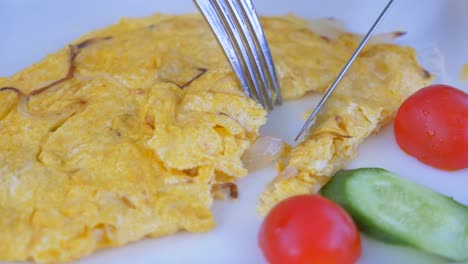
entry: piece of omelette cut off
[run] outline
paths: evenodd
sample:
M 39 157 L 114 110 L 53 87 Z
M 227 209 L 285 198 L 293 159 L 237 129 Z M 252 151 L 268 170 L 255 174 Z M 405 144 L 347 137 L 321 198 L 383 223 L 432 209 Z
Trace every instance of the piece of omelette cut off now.
M 348 162 L 357 155 L 357 147 L 366 138 L 373 133 L 377 133 L 381 127 L 391 121 L 400 104 L 410 95 L 419 89 L 426 86 L 432 82 L 433 76 L 418 64 L 415 50 L 411 48 L 377 42 L 367 46 L 355 61 L 345 77 L 327 102 L 318 116 L 314 125 L 300 144 L 293 149 L 285 162 L 278 164 L 279 173 L 267 187 L 261 196 L 258 210 L 260 214 L 265 215 L 277 203 L 287 198 L 295 195 L 317 193 L 320 188 L 327 183 L 338 170 L 343 169 Z M 342 67 L 358 44 L 361 37 L 356 35 L 352 37 L 347 33 L 342 32 L 336 39 L 330 39 L 329 46 L 314 45 L 312 54 L 301 54 L 317 67 L 312 75 L 316 78 L 312 90 L 319 92 L 325 90 L 330 83 L 330 74 L 335 78 L 337 73 L 336 69 Z M 290 94 L 301 95 L 298 91 Z

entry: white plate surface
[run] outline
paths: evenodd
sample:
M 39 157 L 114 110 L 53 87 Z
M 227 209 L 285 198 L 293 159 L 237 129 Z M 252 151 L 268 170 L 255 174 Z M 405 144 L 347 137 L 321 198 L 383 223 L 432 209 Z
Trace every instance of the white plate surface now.
M 47 54 L 55 51 L 86 32 L 114 23 L 122 16 L 145 16 L 156 12 L 171 13 L 197 12 L 190 0 L 88 0 L 72 1 L 50 0 L 0 0 L 0 76 L 8 76 L 41 59 Z M 239 182 L 240 196 L 238 201 L 217 202 L 214 206 L 217 227 L 210 232 L 202 234 L 182 234 L 160 239 L 139 241 L 120 248 L 102 250 L 77 262 L 81 264 L 102 263 L 265 263 L 257 244 L 257 234 L 261 220 L 255 210 L 259 195 L 267 182 L 274 178 L 275 172 L 271 167 L 253 173 Z M 437 82 L 448 83 L 468 92 L 468 85 L 457 81 L 462 63 L 468 63 L 468 0 L 407 0 L 398 1 L 382 25 L 379 31 L 404 30 L 409 32 L 400 42 L 416 47 L 422 55 L 422 63 L 430 70 L 439 74 Z M 439 192 L 453 197 L 464 204 L 468 204 L 468 170 L 445 172 L 428 167 L 403 153 L 396 145 L 390 124 L 378 136 L 373 136 L 360 146 L 358 157 L 349 164 L 348 168 L 375 166 L 388 169 Z M 364 33 L 385 5 L 387 0 L 302 0 L 254 0 L 260 14 L 280 14 L 293 13 L 307 18 L 336 17 L 345 21 L 351 31 Z M 263 134 L 281 136 L 291 143 L 294 136 L 303 122 L 301 114 L 304 110 L 312 108 L 317 101 L 317 96 L 309 96 L 302 100 L 288 103 L 272 112 L 269 121 L 262 129 Z M 359 263 L 447 263 L 442 260 L 410 249 L 386 245 L 363 236 L 363 255 Z

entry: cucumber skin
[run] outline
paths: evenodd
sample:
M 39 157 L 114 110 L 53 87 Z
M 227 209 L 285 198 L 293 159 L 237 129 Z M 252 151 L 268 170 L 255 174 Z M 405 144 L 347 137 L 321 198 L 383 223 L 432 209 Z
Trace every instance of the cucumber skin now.
M 387 230 L 382 230 L 374 221 L 357 210 L 352 206 L 353 202 L 346 197 L 347 178 L 352 177 L 356 173 L 361 173 L 362 170 L 373 171 L 370 173 L 382 173 L 382 169 L 378 168 L 360 168 L 362 169 L 350 170 L 343 170 L 334 175 L 331 182 L 326 185 L 321 189 L 320 194 L 339 204 L 342 207 L 349 213 L 355 222 L 359 229 L 361 231 L 375 238 L 388 243 L 405 246 L 412 246 L 406 239 L 399 236 L 395 236 L 394 234 L 388 234 Z
M 348 183 L 353 180 L 352 178 L 358 177 L 363 174 L 375 174 L 377 178 L 379 176 L 377 175 L 397 177 L 398 175 L 384 169 L 378 168 L 359 168 L 361 169 L 347 170 L 343 170 L 334 175 L 330 182 L 321 189 L 320 194 L 329 199 L 337 203 L 347 211 L 353 219 L 358 227 L 363 233 L 387 243 L 398 245 L 411 247 L 452 260 L 459 261 L 468 261 L 468 252 L 463 256 L 450 256 L 438 254 L 437 252 L 432 252 L 420 247 L 418 244 L 411 241 L 403 235 L 399 235 L 384 227 L 378 224 L 375 220 L 379 216 L 367 216 L 359 211 L 359 205 L 355 205 L 347 196 L 349 184 Z M 442 195 L 438 193 L 434 192 L 434 195 L 438 196 L 438 199 L 444 199 L 448 202 L 453 204 L 454 207 L 458 207 L 468 215 L 468 206 L 459 203 L 451 198 Z M 415 184 L 405 179 L 398 177 L 398 179 L 409 184 Z M 369 199 L 373 199 L 373 197 L 369 197 Z M 468 240 L 467 236 L 464 240 Z M 421 186 L 419 187 L 426 188 Z

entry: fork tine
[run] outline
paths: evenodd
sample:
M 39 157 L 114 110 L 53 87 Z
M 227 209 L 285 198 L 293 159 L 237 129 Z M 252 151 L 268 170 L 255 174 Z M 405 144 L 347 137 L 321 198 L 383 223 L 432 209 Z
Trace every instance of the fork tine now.
M 279 86 L 278 80 L 275 69 L 269 46 L 266 39 L 265 35 L 251 0 L 238 0 L 245 14 L 248 18 L 247 21 L 249 21 L 253 32 L 255 33 L 256 40 L 260 48 L 260 50 L 264 51 L 263 58 L 266 65 L 270 74 L 268 74 L 269 79 L 270 83 L 274 90 L 276 94 L 276 104 L 282 104 L 282 98 Z
M 252 85 L 253 84 L 258 102 L 265 108 L 267 108 L 262 91 L 262 89 L 256 77 L 255 68 L 249 55 L 248 51 L 249 49 L 245 47 L 244 41 L 240 32 L 242 31 L 237 25 L 233 15 L 225 0 L 217 0 L 213 2 L 215 2 L 218 9 L 218 14 L 224 25 L 228 33 L 235 41 L 233 41 L 237 52 L 242 61 L 244 68 L 249 74 L 249 79 Z
M 258 49 L 259 45 L 255 40 L 256 36 L 252 33 L 252 29 L 247 22 L 248 18 L 240 5 L 238 1 L 227 0 L 229 1 L 225 1 L 229 4 L 231 13 L 232 12 L 237 21 L 238 26 L 241 30 L 240 32 L 242 36 L 244 41 L 248 46 L 248 50 L 250 58 L 254 61 L 256 65 L 255 70 L 256 76 L 261 79 L 260 85 L 261 95 L 266 100 L 269 110 L 273 109 L 273 99 L 268 81 L 267 75 L 269 72 L 265 70 L 266 68 L 265 63 L 261 62 L 264 60 L 262 51 Z
M 216 37 L 218 41 L 223 48 L 223 50 L 239 80 L 244 91 L 249 97 L 254 98 L 254 96 L 251 92 L 249 88 L 249 83 L 247 78 L 243 70 L 243 67 L 237 54 L 236 54 L 234 46 L 230 38 L 227 34 L 222 25 L 223 24 L 219 17 L 215 8 L 212 0 L 193 0 L 193 1 L 197 7 L 203 15 L 203 16 L 210 26 Z

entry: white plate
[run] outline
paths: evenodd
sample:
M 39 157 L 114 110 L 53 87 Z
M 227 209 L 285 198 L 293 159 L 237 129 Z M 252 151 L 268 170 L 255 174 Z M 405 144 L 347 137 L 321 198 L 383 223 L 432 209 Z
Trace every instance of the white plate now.
M 88 0 L 72 1 L 50 0 L 33 1 L 21 0 L 0 0 L 0 76 L 8 76 L 62 47 L 82 34 L 115 22 L 122 16 L 144 16 L 156 12 L 177 13 L 197 11 L 190 0 L 114 0 L 102 1 Z M 102 250 L 77 262 L 82 264 L 101 263 L 265 263 L 257 244 L 257 232 L 262 219 L 255 212 L 258 197 L 264 186 L 276 174 L 273 168 L 267 168 L 249 175 L 239 182 L 240 197 L 237 202 L 228 201 L 215 203 L 214 210 L 217 227 L 210 232 L 203 234 L 182 234 L 160 239 L 139 241 L 120 248 Z M 468 92 L 468 85 L 457 82 L 462 63 L 468 63 L 468 31 L 468 0 L 410 0 L 398 1 L 382 25 L 379 31 L 404 30 L 410 33 L 401 40 L 414 46 L 425 55 L 424 66 L 440 74 L 438 81 L 454 85 Z M 349 164 L 349 168 L 372 166 L 384 167 L 468 205 L 468 170 L 445 172 L 428 167 L 401 152 L 395 143 L 391 127 L 386 127 L 378 136 L 373 136 L 360 146 L 358 157 Z M 257 8 L 261 14 L 278 14 L 293 13 L 308 18 L 337 17 L 345 21 L 351 30 L 364 33 L 385 5 L 386 0 L 329 0 L 325 1 L 295 0 L 255 0 Z M 444 261 L 409 249 L 386 245 L 363 237 L 363 255 L 359 263 L 444 263 Z M 310 96 L 300 101 L 291 102 L 271 113 L 269 123 L 262 128 L 264 134 L 280 135 L 290 142 L 302 123 L 301 112 L 314 106 L 317 96 Z M 445 71 L 437 65 L 442 63 L 446 64 Z M 436 65 L 427 58 L 438 60 Z M 440 49 L 441 53 L 435 53 L 436 49 Z

